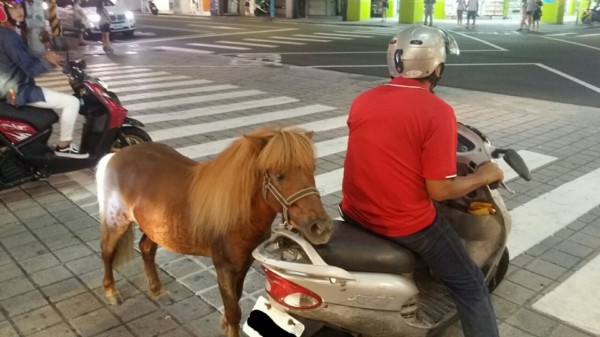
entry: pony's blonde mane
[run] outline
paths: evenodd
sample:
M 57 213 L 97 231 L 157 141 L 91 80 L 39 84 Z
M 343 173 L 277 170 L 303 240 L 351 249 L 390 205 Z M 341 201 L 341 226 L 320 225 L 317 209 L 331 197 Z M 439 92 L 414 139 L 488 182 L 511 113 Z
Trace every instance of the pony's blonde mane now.
M 189 190 L 190 196 L 190 218 L 195 234 L 206 239 L 212 239 L 226 234 L 238 227 L 247 225 L 251 222 L 252 204 L 256 197 L 260 197 L 263 180 L 263 172 L 268 169 L 284 170 L 294 167 L 300 168 L 314 175 L 315 165 L 315 153 L 310 133 L 296 128 L 265 127 L 246 134 L 235 141 L 214 159 L 208 162 L 198 164 L 191 178 Z

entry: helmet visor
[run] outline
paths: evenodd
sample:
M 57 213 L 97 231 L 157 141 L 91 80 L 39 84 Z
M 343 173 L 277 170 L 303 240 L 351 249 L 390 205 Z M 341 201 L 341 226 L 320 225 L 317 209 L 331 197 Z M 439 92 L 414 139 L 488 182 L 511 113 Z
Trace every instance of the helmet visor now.
M 459 55 L 460 54 L 460 50 L 456 41 L 451 34 L 447 31 L 441 28 L 436 26 L 435 28 L 437 28 L 442 34 L 444 36 L 446 51 L 447 54 Z

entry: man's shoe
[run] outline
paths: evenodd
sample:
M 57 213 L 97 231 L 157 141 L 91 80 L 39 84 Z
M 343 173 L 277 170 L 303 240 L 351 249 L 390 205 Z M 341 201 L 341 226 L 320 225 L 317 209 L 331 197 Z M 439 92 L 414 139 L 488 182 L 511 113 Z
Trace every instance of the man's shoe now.
M 57 146 L 54 152 L 56 156 L 63 157 L 78 159 L 84 159 L 89 158 L 89 153 L 79 153 L 79 150 L 75 145 L 71 144 L 69 146 L 65 148 L 61 148 Z

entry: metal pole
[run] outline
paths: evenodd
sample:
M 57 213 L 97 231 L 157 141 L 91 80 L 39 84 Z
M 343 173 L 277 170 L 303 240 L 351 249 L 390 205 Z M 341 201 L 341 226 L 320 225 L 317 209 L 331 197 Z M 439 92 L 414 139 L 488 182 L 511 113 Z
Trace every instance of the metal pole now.
M 57 9 L 56 0 L 50 0 L 49 2 L 48 13 L 48 19 L 51 29 L 53 37 L 54 36 L 60 36 L 62 31 L 61 30 L 60 21 L 58 18 L 57 13 Z

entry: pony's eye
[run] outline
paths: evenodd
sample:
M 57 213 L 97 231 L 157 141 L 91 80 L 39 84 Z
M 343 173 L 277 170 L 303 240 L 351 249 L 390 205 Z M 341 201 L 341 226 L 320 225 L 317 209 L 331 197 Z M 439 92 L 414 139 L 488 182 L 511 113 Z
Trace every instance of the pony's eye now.
M 278 180 L 282 180 L 286 177 L 282 174 L 276 173 L 278 174 L 275 174 L 276 179 Z

